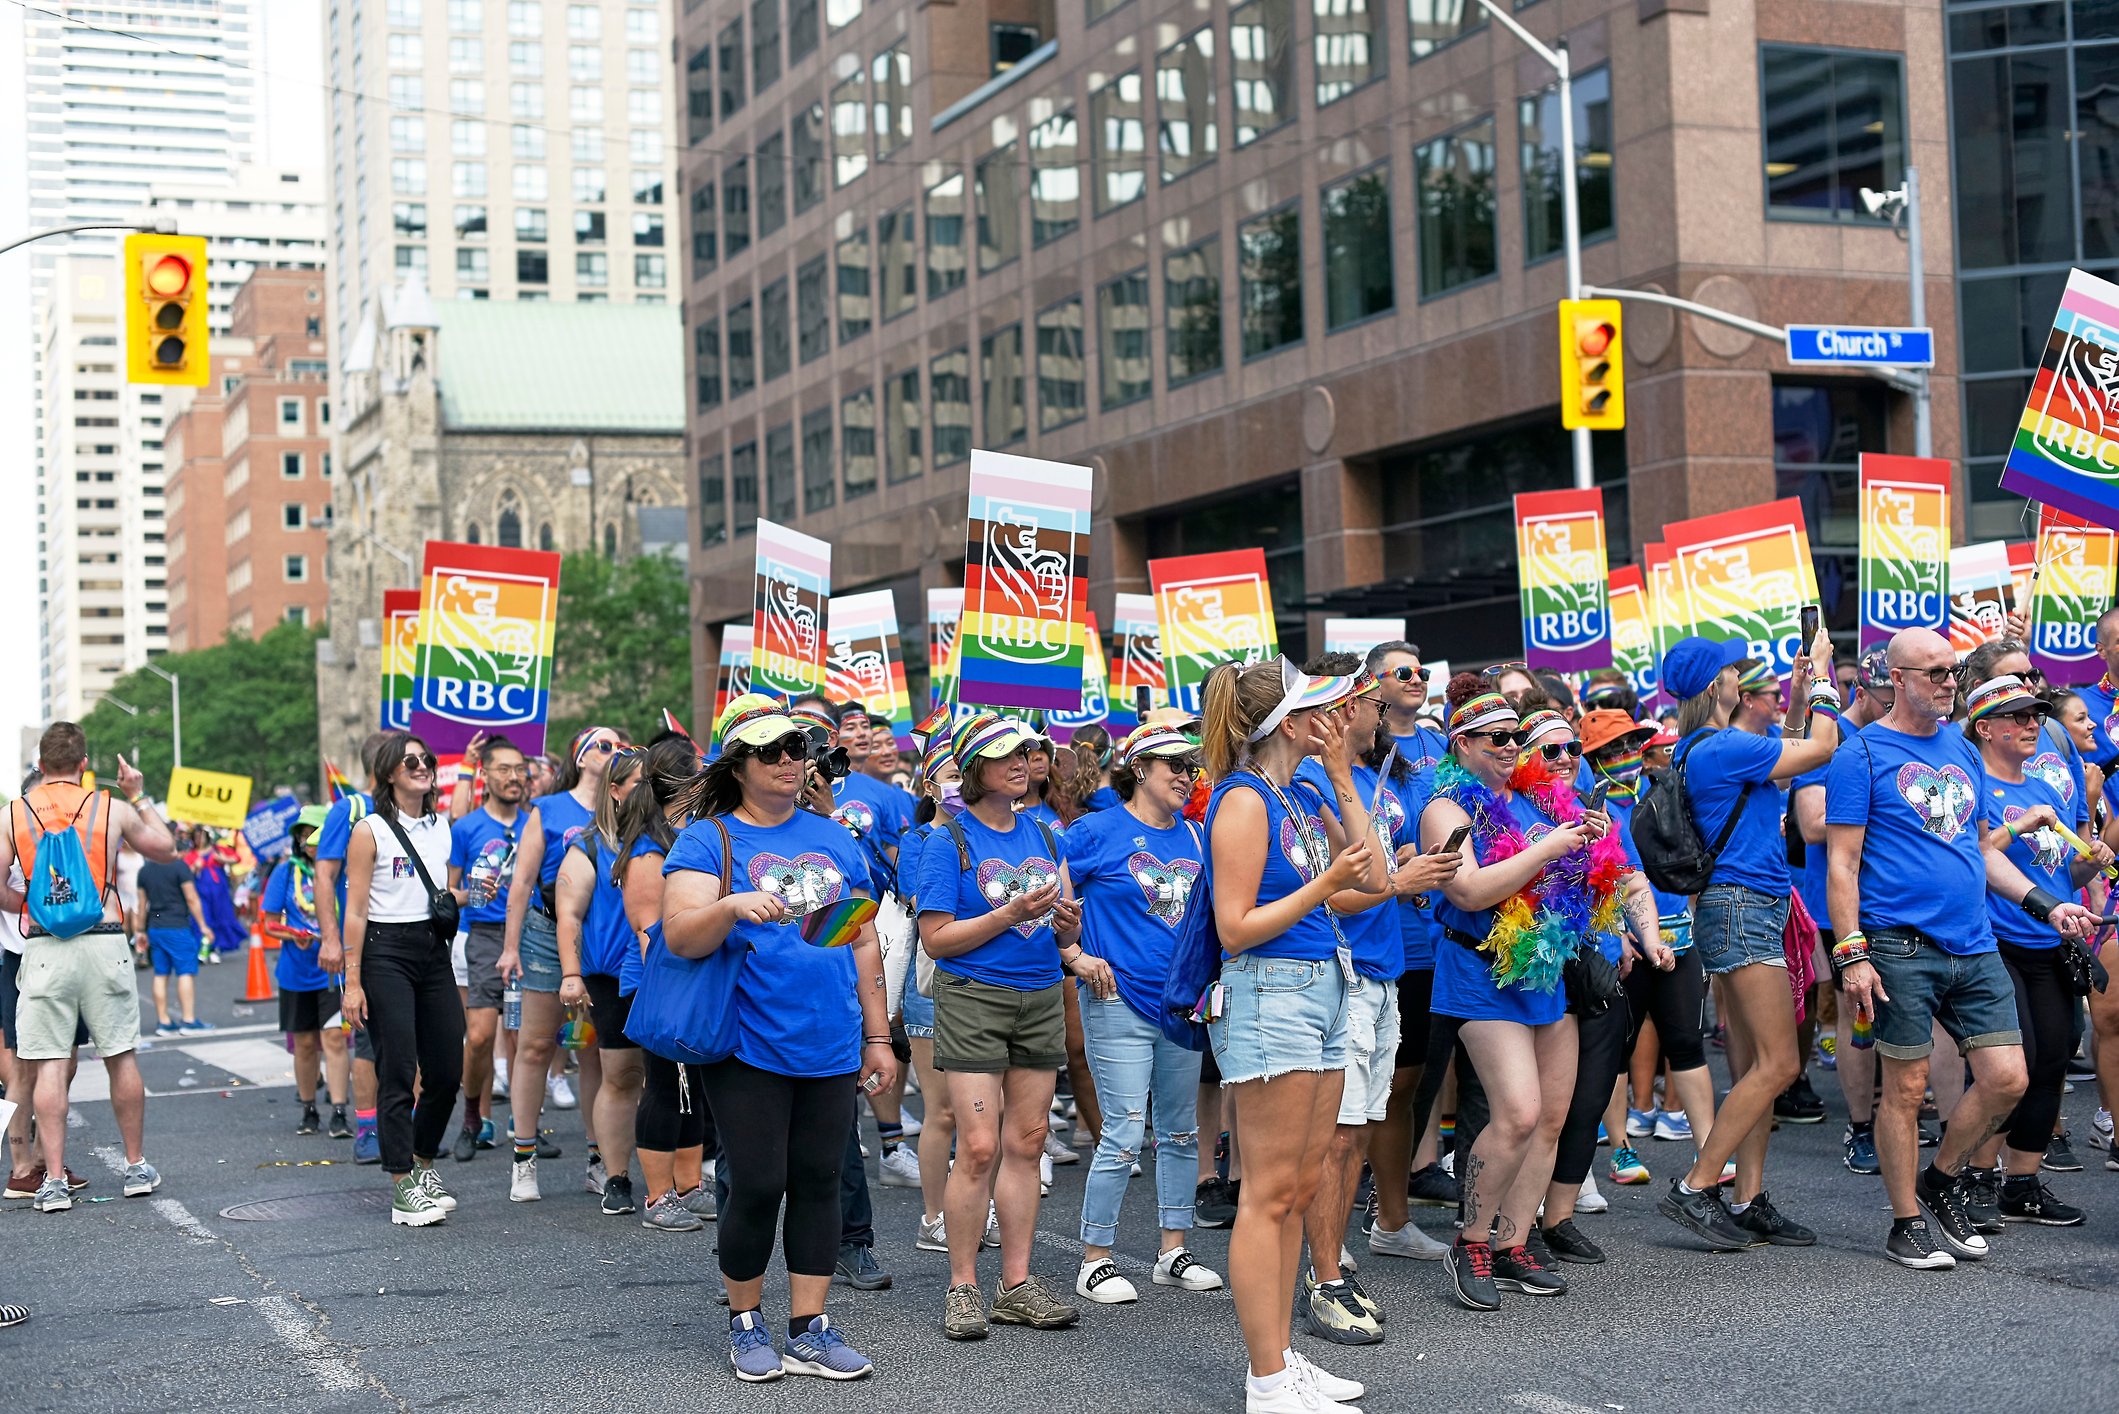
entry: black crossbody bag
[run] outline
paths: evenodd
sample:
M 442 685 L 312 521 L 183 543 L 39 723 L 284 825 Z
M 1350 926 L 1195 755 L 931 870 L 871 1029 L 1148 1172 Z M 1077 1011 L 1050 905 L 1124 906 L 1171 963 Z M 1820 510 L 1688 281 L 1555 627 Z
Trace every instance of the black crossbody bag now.
M 392 812 L 377 811 L 378 815 L 390 829 L 413 864 L 418 877 L 428 893 L 430 926 L 437 941 L 444 946 L 451 945 L 459 927 L 460 908 L 456 897 L 449 890 L 437 888 L 428 872 L 420 855 Z

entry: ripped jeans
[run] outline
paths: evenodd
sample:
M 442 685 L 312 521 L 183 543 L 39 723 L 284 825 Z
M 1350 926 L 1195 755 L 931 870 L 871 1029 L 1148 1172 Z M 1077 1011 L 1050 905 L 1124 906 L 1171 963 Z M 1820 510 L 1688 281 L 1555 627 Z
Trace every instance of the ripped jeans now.
M 1202 1055 L 1174 1043 L 1118 997 L 1105 1001 L 1095 998 L 1086 985 L 1078 984 L 1086 1051 L 1103 1114 L 1102 1139 L 1093 1158 L 1084 1191 L 1081 1236 L 1086 1246 L 1113 1247 L 1117 1223 L 1134 1161 L 1139 1160 L 1151 1109 L 1156 1128 L 1155 1173 L 1160 1228 L 1186 1231 L 1194 1225 L 1194 1200 L 1199 1148 L 1196 1114 Z

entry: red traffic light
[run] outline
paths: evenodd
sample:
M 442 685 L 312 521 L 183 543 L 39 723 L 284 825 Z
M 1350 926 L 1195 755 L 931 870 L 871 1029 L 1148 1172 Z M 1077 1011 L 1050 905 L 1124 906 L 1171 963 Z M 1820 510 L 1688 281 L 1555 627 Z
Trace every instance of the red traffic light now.
M 149 267 L 145 276 L 145 284 L 149 293 L 159 297 L 172 298 L 183 294 L 191 282 L 193 271 L 190 261 L 176 254 L 164 254 Z
M 1582 321 L 1577 327 L 1577 344 L 1580 354 L 1589 357 L 1601 357 L 1609 348 L 1618 331 L 1609 321 Z

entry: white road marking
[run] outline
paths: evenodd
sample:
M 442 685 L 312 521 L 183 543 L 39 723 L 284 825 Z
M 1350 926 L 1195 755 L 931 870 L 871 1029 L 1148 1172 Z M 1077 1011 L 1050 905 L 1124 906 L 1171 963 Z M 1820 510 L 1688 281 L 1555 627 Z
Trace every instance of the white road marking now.
M 1508 1402 L 1538 1414 L 1604 1414 L 1600 1409 L 1568 1401 L 1540 1391 L 1517 1391 L 1507 1396 Z M 1624 1407 L 1606 1405 L 1607 1409 Z
M 282 1042 L 253 1038 L 191 1040 L 181 1048 L 188 1057 L 238 1076 L 254 1086 L 272 1086 L 293 1083 L 292 1057 Z
M 155 1198 L 151 1201 L 155 1210 L 193 1241 L 201 1243 L 213 1243 L 218 1241 L 218 1237 L 175 1198 Z

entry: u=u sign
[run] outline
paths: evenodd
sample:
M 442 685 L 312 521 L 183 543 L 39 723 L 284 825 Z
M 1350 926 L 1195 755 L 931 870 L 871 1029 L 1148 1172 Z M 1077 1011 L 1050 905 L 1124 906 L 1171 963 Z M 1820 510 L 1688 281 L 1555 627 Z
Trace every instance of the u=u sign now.
M 178 766 L 171 774 L 168 791 L 172 811 L 176 818 L 218 828 L 240 828 L 245 821 L 252 791 L 252 779 L 247 776 Z

